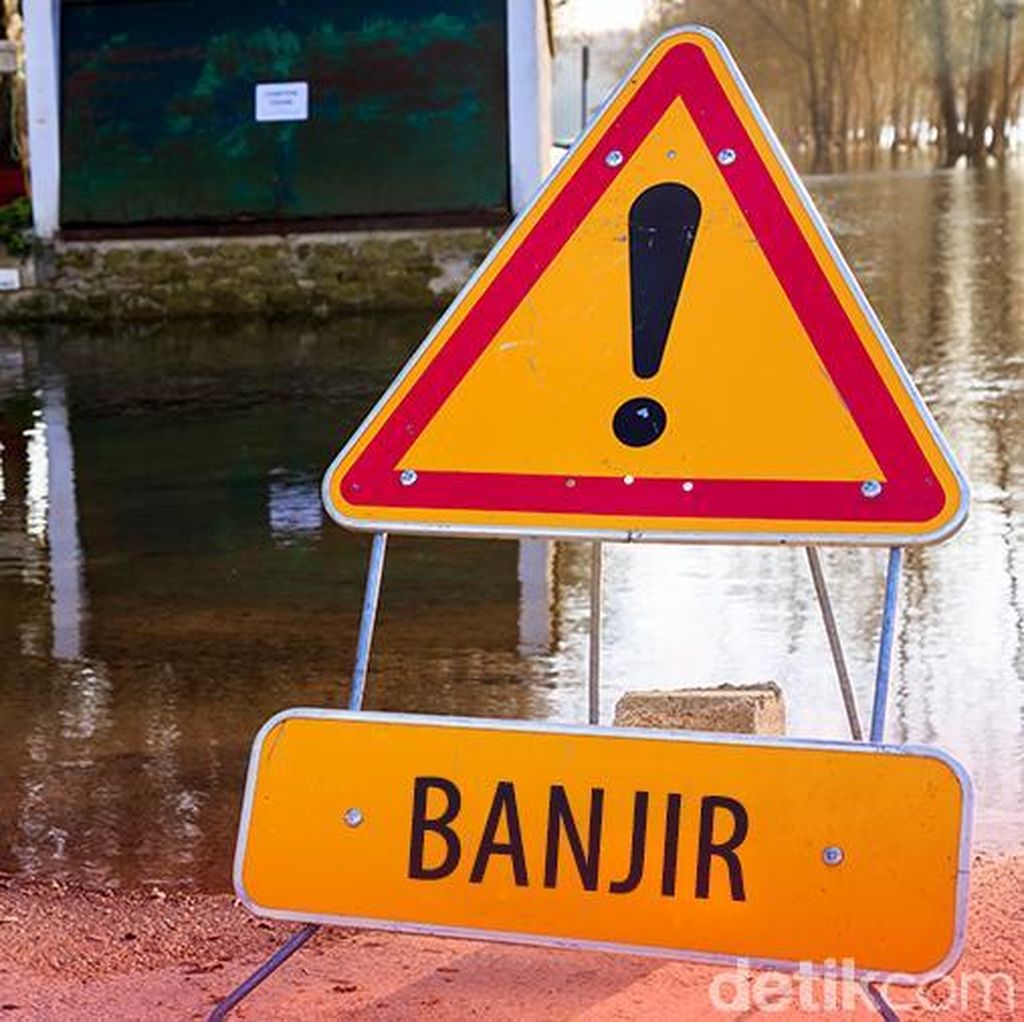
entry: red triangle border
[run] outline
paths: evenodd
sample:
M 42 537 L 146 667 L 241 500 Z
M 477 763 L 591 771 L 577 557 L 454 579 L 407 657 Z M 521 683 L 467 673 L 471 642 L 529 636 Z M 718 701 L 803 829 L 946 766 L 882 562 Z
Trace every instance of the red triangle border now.
M 924 523 L 939 515 L 947 498 L 767 168 L 700 46 L 685 42 L 668 50 L 504 265 L 338 484 L 344 501 L 356 506 L 651 518 Z M 617 148 L 628 162 L 671 103 L 681 98 L 712 154 L 728 147 L 738 158 L 720 170 L 825 367 L 884 474 L 885 486 L 873 500 L 864 496 L 859 482 L 768 480 L 636 478 L 438 471 L 418 471 L 414 486 L 403 485 L 396 467 L 615 177 L 618 169 L 605 164 L 604 154 Z

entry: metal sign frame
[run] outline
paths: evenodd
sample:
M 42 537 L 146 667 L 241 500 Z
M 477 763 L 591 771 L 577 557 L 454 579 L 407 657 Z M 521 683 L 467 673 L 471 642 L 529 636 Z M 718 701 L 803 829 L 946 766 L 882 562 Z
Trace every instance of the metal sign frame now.
M 864 737 L 817 548 L 807 547 L 809 566 L 831 651 L 852 737 L 876 751 L 898 754 L 900 747 L 883 745 L 902 566 L 902 548 L 891 547 L 888 555 L 882 618 L 868 738 Z M 375 533 L 370 552 L 353 675 L 349 691 L 348 710 L 363 711 L 369 662 L 381 588 L 387 544 L 387 533 Z M 948 972 L 963 951 L 970 860 L 970 827 L 974 793 L 969 778 L 957 762 L 940 750 L 930 749 L 929 753 L 949 762 L 964 786 L 964 821 L 961 836 L 954 947 L 943 966 Z M 600 720 L 601 579 L 602 544 L 593 543 L 590 580 L 590 633 L 587 693 L 589 727 L 593 728 Z M 245 980 L 217 1005 L 209 1017 L 210 1022 L 222 1022 L 235 1006 L 281 966 L 316 934 L 323 922 L 307 922 Z M 885 974 L 867 974 L 859 977 L 879 1016 L 889 1022 L 899 1019 L 877 985 Z M 532 941 L 517 935 L 471 933 L 461 930 L 451 936 L 473 936 L 519 943 L 543 943 L 550 946 L 591 947 L 582 941 Z M 240 832 L 244 833 L 253 777 L 249 771 Z M 718 959 L 701 956 L 678 956 L 695 961 L 735 961 L 728 956 Z M 629 952 L 669 958 L 665 952 L 628 948 Z M 757 965 L 793 969 L 793 964 L 764 960 Z M 379 921 L 364 921 L 379 929 L 389 929 Z M 831 743 L 805 740 L 796 744 L 826 745 Z M 442 933 L 443 928 L 430 928 L 424 932 Z M 833 975 L 826 969 L 818 969 L 818 975 Z M 794 740 L 776 739 L 783 746 Z M 599 947 L 609 951 L 609 945 L 600 943 Z M 738 741 L 735 736 L 720 740 Z M 235 869 L 240 861 L 236 852 Z
M 354 669 L 348 697 L 348 710 L 362 711 L 389 531 L 459 535 L 567 538 L 593 539 L 590 580 L 590 630 L 587 696 L 590 726 L 600 723 L 600 691 L 602 539 L 734 543 L 788 543 L 804 545 L 852 738 L 880 751 L 899 754 L 900 746 L 883 746 L 904 544 L 943 540 L 965 520 L 969 501 L 967 482 L 874 313 L 818 214 L 727 49 L 713 32 L 697 26 L 687 26 L 661 36 L 650 49 L 676 33 L 696 33 L 708 39 L 718 51 L 808 215 L 906 389 L 941 453 L 951 468 L 962 495 L 954 518 L 934 536 L 792 534 L 770 538 L 745 534 L 705 534 L 651 535 L 640 532 L 610 533 L 603 531 L 550 530 L 410 525 L 402 523 L 354 523 L 334 513 L 326 489 L 332 473 L 404 378 L 408 366 L 373 410 L 362 427 L 333 462 L 325 478 L 325 507 L 342 524 L 373 530 Z M 865 739 L 817 547 L 825 545 L 888 546 L 885 592 L 868 739 Z M 309 921 L 215 1007 L 209 1018 L 218 1022 L 316 934 L 321 924 Z M 964 783 L 964 824 L 960 851 L 954 950 L 943 967 L 952 967 L 962 948 L 964 939 L 964 916 L 970 860 L 969 826 L 972 798 L 970 782 L 959 765 L 937 749 L 928 752 L 951 763 Z M 887 1020 L 899 1019 L 875 983 L 879 977 L 864 976 L 860 979 L 880 1017 Z M 454 311 L 457 298 L 413 358 L 421 355 Z M 465 295 L 495 259 L 493 251 L 463 289 Z M 602 105 L 602 113 L 621 91 L 622 86 Z M 519 943 L 529 943 L 521 935 L 504 937 Z M 559 946 L 588 946 L 574 940 Z M 627 80 L 646 58 L 646 53 L 627 76 Z M 544 183 L 531 202 L 532 207 L 548 182 Z M 502 238 L 502 244 L 515 227 L 514 223 Z M 374 919 L 374 928 L 386 928 Z M 775 967 L 785 963 L 765 962 Z

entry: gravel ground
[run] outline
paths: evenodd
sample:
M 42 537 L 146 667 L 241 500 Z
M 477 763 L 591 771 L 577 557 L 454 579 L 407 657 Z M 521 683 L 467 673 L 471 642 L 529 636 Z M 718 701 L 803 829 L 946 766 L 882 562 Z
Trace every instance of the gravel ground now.
M 327 928 L 236 1012 L 233 1018 L 264 1019 L 543 1019 L 722 1019 L 709 1005 L 708 988 L 716 970 L 647 958 L 542 949 Z M 218 1000 L 296 927 L 253 918 L 228 895 L 205 896 L 152 891 L 131 893 L 86 891 L 53 884 L 14 884 L 0 884 L 0 1018 L 53 1020 L 203 1019 Z M 967 952 L 954 975 L 924 991 L 896 991 L 905 1006 L 918 997 L 930 998 L 932 1011 L 920 1006 L 901 1010 L 902 1018 L 1009 1019 L 1024 1017 L 1024 854 L 976 858 L 973 874 Z M 1012 1003 L 1006 979 L 995 983 L 987 1007 L 979 983 L 961 984 L 963 971 L 1007 974 L 1019 988 L 1018 1004 Z M 823 1012 L 827 992 L 815 987 L 816 1014 L 832 1018 L 869 1019 L 875 1016 L 863 1005 Z M 803 1017 L 795 996 L 770 1012 L 744 1008 L 731 1017 Z

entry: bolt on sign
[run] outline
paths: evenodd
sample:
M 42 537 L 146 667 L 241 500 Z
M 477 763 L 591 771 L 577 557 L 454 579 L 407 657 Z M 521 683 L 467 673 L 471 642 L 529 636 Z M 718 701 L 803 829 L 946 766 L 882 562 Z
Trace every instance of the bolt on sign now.
M 734 956 L 776 966 L 852 958 L 861 977 L 899 972 L 918 978 L 944 974 L 959 955 L 964 933 L 971 787 L 963 769 L 941 752 L 922 748 L 701 737 L 664 732 L 543 726 L 511 722 L 293 709 L 271 718 L 254 741 L 235 863 L 235 891 L 251 911 L 271 917 L 716 960 Z M 884 920 L 899 919 L 897 936 Z
M 888 339 L 722 42 L 707 30 L 688 29 L 663 37 L 636 67 L 489 256 L 332 465 L 324 479 L 325 507 L 343 525 L 372 530 L 696 541 L 830 542 L 897 545 L 936 541 L 953 533 L 966 517 L 967 485 Z

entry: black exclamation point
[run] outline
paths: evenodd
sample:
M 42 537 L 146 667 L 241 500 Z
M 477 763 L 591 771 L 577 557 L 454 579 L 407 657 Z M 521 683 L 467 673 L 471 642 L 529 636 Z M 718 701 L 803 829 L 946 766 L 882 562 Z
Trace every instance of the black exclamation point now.
M 629 253 L 633 372 L 641 379 L 654 378 L 660 368 L 669 332 L 699 225 L 701 208 L 697 194 L 678 183 L 664 183 L 647 188 L 631 205 L 629 215 Z M 666 428 L 667 416 L 662 404 L 650 397 L 636 397 L 624 402 L 614 414 L 613 431 L 621 443 L 634 447 L 646 446 L 657 440 Z

